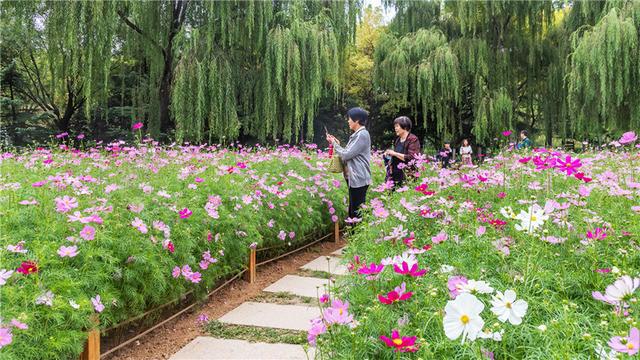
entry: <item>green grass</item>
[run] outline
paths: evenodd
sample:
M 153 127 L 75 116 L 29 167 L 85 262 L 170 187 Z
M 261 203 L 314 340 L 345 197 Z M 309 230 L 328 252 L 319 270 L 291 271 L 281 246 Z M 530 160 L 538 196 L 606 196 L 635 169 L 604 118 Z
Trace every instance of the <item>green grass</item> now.
M 303 345 L 307 343 L 306 332 L 292 330 L 260 327 L 240 325 L 226 324 L 216 321 L 211 321 L 205 327 L 206 331 L 216 338 L 244 340 L 254 342 L 276 343 L 295 344 Z

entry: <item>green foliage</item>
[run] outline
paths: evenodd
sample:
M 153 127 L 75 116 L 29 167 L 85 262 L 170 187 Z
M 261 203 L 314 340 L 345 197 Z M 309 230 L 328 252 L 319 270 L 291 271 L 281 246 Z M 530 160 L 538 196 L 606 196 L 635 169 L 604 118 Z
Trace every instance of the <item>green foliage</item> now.
M 603 291 L 624 274 L 636 278 L 640 275 L 640 255 L 634 235 L 640 231 L 639 214 L 631 209 L 637 204 L 638 192 L 627 180 L 634 174 L 631 166 L 620 166 L 639 153 L 629 144 L 630 152 L 586 153 L 584 159 L 598 159 L 583 165 L 580 170 L 609 183 L 585 184 L 556 170 L 534 171 L 531 162 L 525 165 L 517 161 L 524 156 L 504 154 L 504 166 L 508 169 L 506 185 L 502 184 L 501 174 L 491 165 L 455 173 L 449 180 L 464 176 L 473 179 L 483 175 L 496 181 L 477 182 L 472 186 L 463 181 L 441 182 L 437 169 L 428 167 L 419 170 L 435 196 L 426 196 L 415 190 L 376 195 L 377 207 L 395 215 L 381 216 L 382 212 L 367 211 L 361 224 L 353 229 L 343 258 L 356 268 L 402 257 L 402 261 L 412 257 L 411 249 L 420 268 L 429 270 L 423 277 L 401 276 L 388 264 L 379 275 L 368 276 L 352 271 L 337 282 L 331 298 L 349 302 L 348 311 L 357 323 L 356 327 L 334 324 L 318 338 L 318 357 L 337 359 L 482 359 L 481 349 L 492 352 L 496 359 L 597 359 L 599 345 L 610 351 L 607 342 L 614 336 L 626 336 L 632 326 L 637 327 L 637 316 L 640 306 L 635 300 L 629 301 L 629 316 L 622 316 L 610 305 L 592 298 L 592 291 Z M 473 293 L 484 305 L 483 317 L 485 331 L 503 332 L 501 341 L 479 338 L 473 341 L 447 338 L 442 324 L 446 303 L 451 300 L 448 281 L 454 275 L 488 282 L 496 291 L 515 290 L 517 298 L 528 302 L 528 309 L 519 326 L 499 321 L 491 311 L 490 294 Z M 513 227 L 521 221 L 502 214 L 501 209 L 508 206 L 518 213 L 535 203 L 543 207 L 557 201 L 563 210 L 555 208 L 537 231 L 531 235 Z M 389 337 L 395 328 L 404 337 L 417 336 L 417 352 L 400 354 L 379 340 L 381 335 Z M 388 305 L 382 304 L 378 299 L 403 283 L 412 295 L 409 299 Z M 607 238 L 587 240 L 585 234 L 597 227 L 606 228 Z M 547 175 L 552 184 L 550 191 L 530 189 L 526 185 L 547 182 Z M 542 240 L 548 236 L 566 239 L 563 243 L 553 244 Z M 438 244 L 431 239 L 442 231 L 449 237 Z M 434 218 L 420 216 L 421 208 L 439 214 Z M 371 171 L 379 179 L 384 176 L 384 169 L 380 165 Z M 590 196 L 577 195 L 583 185 L 591 189 Z M 389 240 L 382 239 L 402 231 L 408 234 Z M 492 225 L 490 218 L 506 221 L 504 226 Z M 500 244 L 505 241 L 511 242 L 507 253 Z M 481 225 L 487 229 L 481 236 L 476 231 Z M 426 245 L 431 246 L 427 252 L 418 253 Z M 503 191 L 507 194 L 503 199 L 496 195 Z M 610 268 L 610 274 L 596 271 Z M 413 238 L 411 247 L 404 241 Z M 419 184 L 408 184 L 410 189 Z
M 39 272 L 26 276 L 16 272 L 0 288 L 1 307 L 0 314 L 4 323 L 16 318 L 30 326 L 28 330 L 13 329 L 13 342 L 0 350 L 1 359 L 69 359 L 78 357 L 89 329 L 94 326 L 90 319 L 95 312 L 90 298 L 100 295 L 106 309 L 99 314 L 100 328 L 104 329 L 180 297 L 192 289 L 198 298 L 210 290 L 222 279 L 246 267 L 249 244 L 256 242 L 259 248 L 284 245 L 278 236 L 280 231 L 295 232 L 295 239 L 286 239 L 295 245 L 332 222 L 325 200 L 334 203 L 337 216 L 344 218 L 345 187 L 335 188 L 332 174 L 319 175 L 304 158 L 319 160 L 313 153 L 294 149 L 246 149 L 240 152 L 197 147 L 164 148 L 147 146 L 127 147 L 111 144 L 108 151 L 95 149 L 85 152 L 29 152 L 6 154 L 0 165 L 0 269 L 15 270 L 23 261 L 32 260 L 38 264 Z M 194 284 L 181 277 L 173 279 L 172 268 L 185 265 L 202 273 L 201 283 Z M 56 212 L 56 199 L 64 196 L 76 197 L 79 206 L 66 213 Z M 61 258 L 57 253 L 59 247 L 75 245 L 69 239 L 77 241 L 78 256 Z M 205 207 L 211 196 L 221 196 L 216 219 L 208 214 Z M 86 224 L 68 219 L 76 211 L 76 216 L 99 215 L 103 222 Z M 52 307 L 36 304 L 36 299 L 49 289 L 54 295 Z M 88 241 L 81 240 L 79 233 L 87 224 L 96 229 L 95 239 Z M 205 251 L 218 260 L 202 270 L 199 265 Z M 23 240 L 27 253 L 13 253 L 6 248 Z M 146 224 L 148 232 L 142 233 L 131 224 L 137 217 Z M 162 220 L 170 229 L 169 236 L 152 224 Z M 178 211 L 188 207 L 194 214 L 186 219 L 180 219 Z M 163 243 L 170 238 L 176 251 L 172 254 Z M 18 203 L 33 198 L 39 204 L 27 206 Z M 32 187 L 33 183 L 45 180 L 43 187 Z M 42 164 L 49 155 L 54 165 Z M 247 169 L 238 168 L 238 161 L 247 164 Z M 69 301 L 75 301 L 80 307 L 75 310 Z M 148 172 L 141 176 L 140 168 Z
M 623 17 L 614 7 L 592 28 L 575 32 L 572 37 L 571 71 L 568 78 L 569 104 L 573 121 L 572 126 L 573 130 L 583 134 L 595 133 L 615 129 L 636 129 L 640 127 L 640 58 L 640 24 L 632 17 Z M 630 3 L 629 7 L 637 12 L 638 4 Z

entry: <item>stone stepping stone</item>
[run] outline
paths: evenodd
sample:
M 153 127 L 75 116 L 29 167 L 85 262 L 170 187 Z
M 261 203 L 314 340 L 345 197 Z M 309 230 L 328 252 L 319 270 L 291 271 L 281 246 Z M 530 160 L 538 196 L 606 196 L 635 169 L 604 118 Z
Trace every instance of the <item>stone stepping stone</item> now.
M 302 269 L 314 271 L 318 271 L 329 272 L 335 275 L 345 275 L 348 271 L 346 266 L 341 264 L 341 259 L 334 257 L 330 257 L 329 263 L 328 265 L 327 260 L 324 256 L 316 259 L 308 263 L 301 267 Z
M 307 331 L 310 326 L 310 320 L 321 315 L 319 307 L 314 307 L 295 305 L 287 305 L 266 303 L 246 302 L 219 318 L 220 322 L 231 324 L 255 326 L 273 328 Z
M 266 288 L 263 291 L 275 293 L 284 292 L 299 296 L 315 298 L 322 295 L 326 291 L 326 287 L 329 283 L 329 279 L 324 279 L 312 277 L 305 277 L 293 275 L 286 275 L 286 276 L 277 281 Z
M 343 252 L 346 247 L 342 247 L 344 248 L 341 248 L 331 253 L 333 255 L 339 256 L 343 255 Z
M 218 339 L 210 337 L 199 336 L 171 357 L 170 360 L 212 360 L 219 359 L 268 360 L 277 360 L 284 359 L 291 360 L 314 359 L 313 349 L 309 349 L 309 357 L 301 345 L 284 344 L 280 343 L 275 344 L 269 343 L 252 343 L 244 340 L 224 339 Z

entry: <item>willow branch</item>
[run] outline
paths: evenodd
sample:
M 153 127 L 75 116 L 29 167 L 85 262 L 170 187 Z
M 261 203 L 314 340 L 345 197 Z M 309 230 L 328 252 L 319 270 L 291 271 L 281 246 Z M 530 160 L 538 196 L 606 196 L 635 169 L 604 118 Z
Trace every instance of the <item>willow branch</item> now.
M 162 47 L 146 33 L 139 28 L 138 26 L 128 19 L 124 13 L 120 10 L 117 11 L 117 12 L 119 16 L 127 26 L 128 26 L 147 40 L 155 47 L 160 51 L 165 58 L 167 57 L 167 54 L 164 48 Z

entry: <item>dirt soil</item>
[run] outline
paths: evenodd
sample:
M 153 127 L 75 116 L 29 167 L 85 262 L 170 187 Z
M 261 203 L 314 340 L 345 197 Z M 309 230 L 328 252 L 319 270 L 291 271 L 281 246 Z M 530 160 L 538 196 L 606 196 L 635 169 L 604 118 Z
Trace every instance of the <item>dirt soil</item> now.
M 331 242 L 323 242 L 291 255 L 257 268 L 256 283 L 250 284 L 241 279 L 237 279 L 215 294 L 208 301 L 159 328 L 153 331 L 126 347 L 104 358 L 108 360 L 123 359 L 132 360 L 167 359 L 198 336 L 209 336 L 197 322 L 198 316 L 204 312 L 211 320 L 216 319 L 250 299 L 260 294 L 263 289 L 286 275 L 296 273 L 299 267 L 313 260 L 319 256 L 327 255 L 345 245 L 344 239 L 337 243 Z

